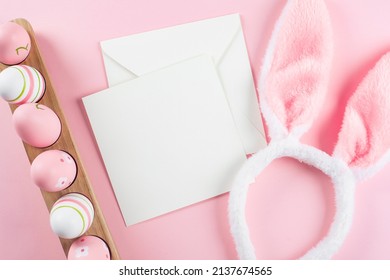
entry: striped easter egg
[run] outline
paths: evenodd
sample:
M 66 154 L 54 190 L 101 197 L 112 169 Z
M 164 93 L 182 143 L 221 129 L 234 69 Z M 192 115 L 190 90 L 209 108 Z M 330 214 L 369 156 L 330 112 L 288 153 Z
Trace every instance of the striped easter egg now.
M 9 103 L 14 104 L 34 103 L 39 101 L 43 95 L 45 91 L 45 81 L 42 75 L 39 71 L 32 67 L 25 65 L 19 65 L 13 66 L 7 68 L 0 73 L 0 96 Z
M 93 221 L 94 215 L 94 209 L 92 204 L 88 198 L 81 194 L 77 193 L 70 193 L 63 196 L 56 201 L 51 210 L 50 215 L 50 224 L 53 231 L 56 234 L 61 238 L 70 239 L 76 238 L 84 234 L 90 227 Z

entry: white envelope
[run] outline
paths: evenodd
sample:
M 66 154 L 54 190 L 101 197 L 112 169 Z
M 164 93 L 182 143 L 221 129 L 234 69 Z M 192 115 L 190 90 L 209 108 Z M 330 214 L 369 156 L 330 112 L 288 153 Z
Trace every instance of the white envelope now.
M 233 178 L 240 167 L 247 159 L 214 65 L 210 57 L 205 54 L 121 84 L 83 98 L 84 104 L 118 202 L 127 225 L 131 225 L 210 198 L 228 191 Z
M 265 137 L 251 71 L 239 15 L 235 14 L 215 18 L 133 35 L 101 42 L 101 47 L 109 86 L 115 85 L 202 54 L 207 54 L 211 56 L 217 69 L 227 99 L 244 148 L 247 154 L 254 153 L 266 145 Z

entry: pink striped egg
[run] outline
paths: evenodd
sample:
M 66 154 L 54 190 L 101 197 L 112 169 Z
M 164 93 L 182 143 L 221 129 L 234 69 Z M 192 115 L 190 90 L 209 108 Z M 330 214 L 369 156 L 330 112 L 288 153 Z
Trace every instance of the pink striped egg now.
M 63 196 L 56 201 L 52 208 L 50 212 L 50 224 L 52 229 L 55 234 L 62 238 L 71 239 L 79 237 L 85 233 L 90 227 L 93 221 L 94 215 L 94 209 L 92 204 L 89 199 L 85 196 L 81 194 L 77 193 L 70 193 Z
M 14 22 L 7 22 L 0 25 L 0 62 L 4 64 L 11 65 L 18 64 L 25 60 L 29 53 L 30 52 L 31 42 L 28 32 L 20 25 Z
M 69 249 L 68 256 L 67 255 L 68 260 L 110 260 L 110 252 L 108 247 L 104 241 L 100 238 L 96 236 L 82 236 L 73 242 Z
M 14 104 L 35 103 L 39 101 L 42 97 L 45 91 L 45 81 L 41 73 L 36 69 L 32 67 L 25 65 L 18 65 L 16 66 L 12 66 L 7 68 L 0 73 L 0 95 L 3 99 L 9 103 Z
M 62 190 L 70 186 L 73 182 L 76 176 L 77 171 L 77 167 L 75 162 L 72 156 L 65 152 L 60 150 L 47 150 L 36 157 L 32 163 L 30 171 L 31 177 L 34 183 L 43 190 L 50 192 L 54 192 Z

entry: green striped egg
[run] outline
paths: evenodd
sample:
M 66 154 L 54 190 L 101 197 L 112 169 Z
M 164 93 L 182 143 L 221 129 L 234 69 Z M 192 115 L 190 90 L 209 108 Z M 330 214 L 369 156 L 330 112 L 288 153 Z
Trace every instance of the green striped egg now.
M 56 201 L 52 208 L 50 212 L 50 224 L 53 231 L 56 234 L 61 238 L 70 239 L 76 238 L 84 234 L 90 227 L 93 221 L 94 215 L 94 209 L 92 204 L 89 199 L 85 196 L 81 194 L 77 193 L 70 193 L 63 196 Z
M 42 97 L 45 91 L 45 81 L 41 73 L 36 69 L 32 67 L 25 65 L 18 65 L 16 66 L 12 66 L 7 68 L 0 73 L 0 95 L 3 99 L 12 104 L 16 104 L 33 103 L 38 102 Z

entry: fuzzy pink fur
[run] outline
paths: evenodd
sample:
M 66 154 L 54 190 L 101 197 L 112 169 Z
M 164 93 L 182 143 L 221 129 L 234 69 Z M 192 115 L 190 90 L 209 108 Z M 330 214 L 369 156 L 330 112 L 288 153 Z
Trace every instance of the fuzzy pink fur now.
M 355 187 L 356 183 L 374 174 L 390 161 L 390 53 L 384 55 L 363 81 L 347 105 L 343 124 L 333 157 L 313 147 L 302 144 L 299 140 L 300 136 L 309 128 L 321 107 L 326 92 L 332 54 L 332 43 L 330 21 L 324 2 L 319 0 L 289 0 L 275 28 L 265 55 L 259 83 L 260 106 L 268 127 L 268 131 L 271 141 L 267 147 L 257 152 L 245 163 L 236 176 L 230 193 L 229 206 L 229 215 L 231 230 L 240 259 L 256 259 L 255 248 L 251 242 L 249 229 L 246 223 L 246 203 L 248 188 L 262 170 L 276 158 L 290 157 L 313 166 L 331 177 L 334 185 L 335 203 L 335 215 L 327 235 L 301 258 L 304 259 L 330 259 L 341 247 L 349 231 L 353 220 Z
M 270 69 L 266 79 L 265 93 L 266 101 L 283 126 L 290 132 L 296 127 L 304 125 L 310 126 L 319 111 L 327 89 L 328 75 L 330 71 L 333 50 L 331 25 L 326 7 L 323 1 L 313 0 L 306 1 L 292 0 L 289 11 L 282 20 L 280 30 L 276 37 L 273 56 Z
M 352 167 L 367 167 L 376 163 L 386 152 L 390 146 L 390 97 L 390 53 L 387 53 L 380 59 L 372 70 L 366 76 L 348 102 L 345 113 L 342 128 L 339 134 L 339 139 L 335 149 L 334 155 L 340 157 Z

